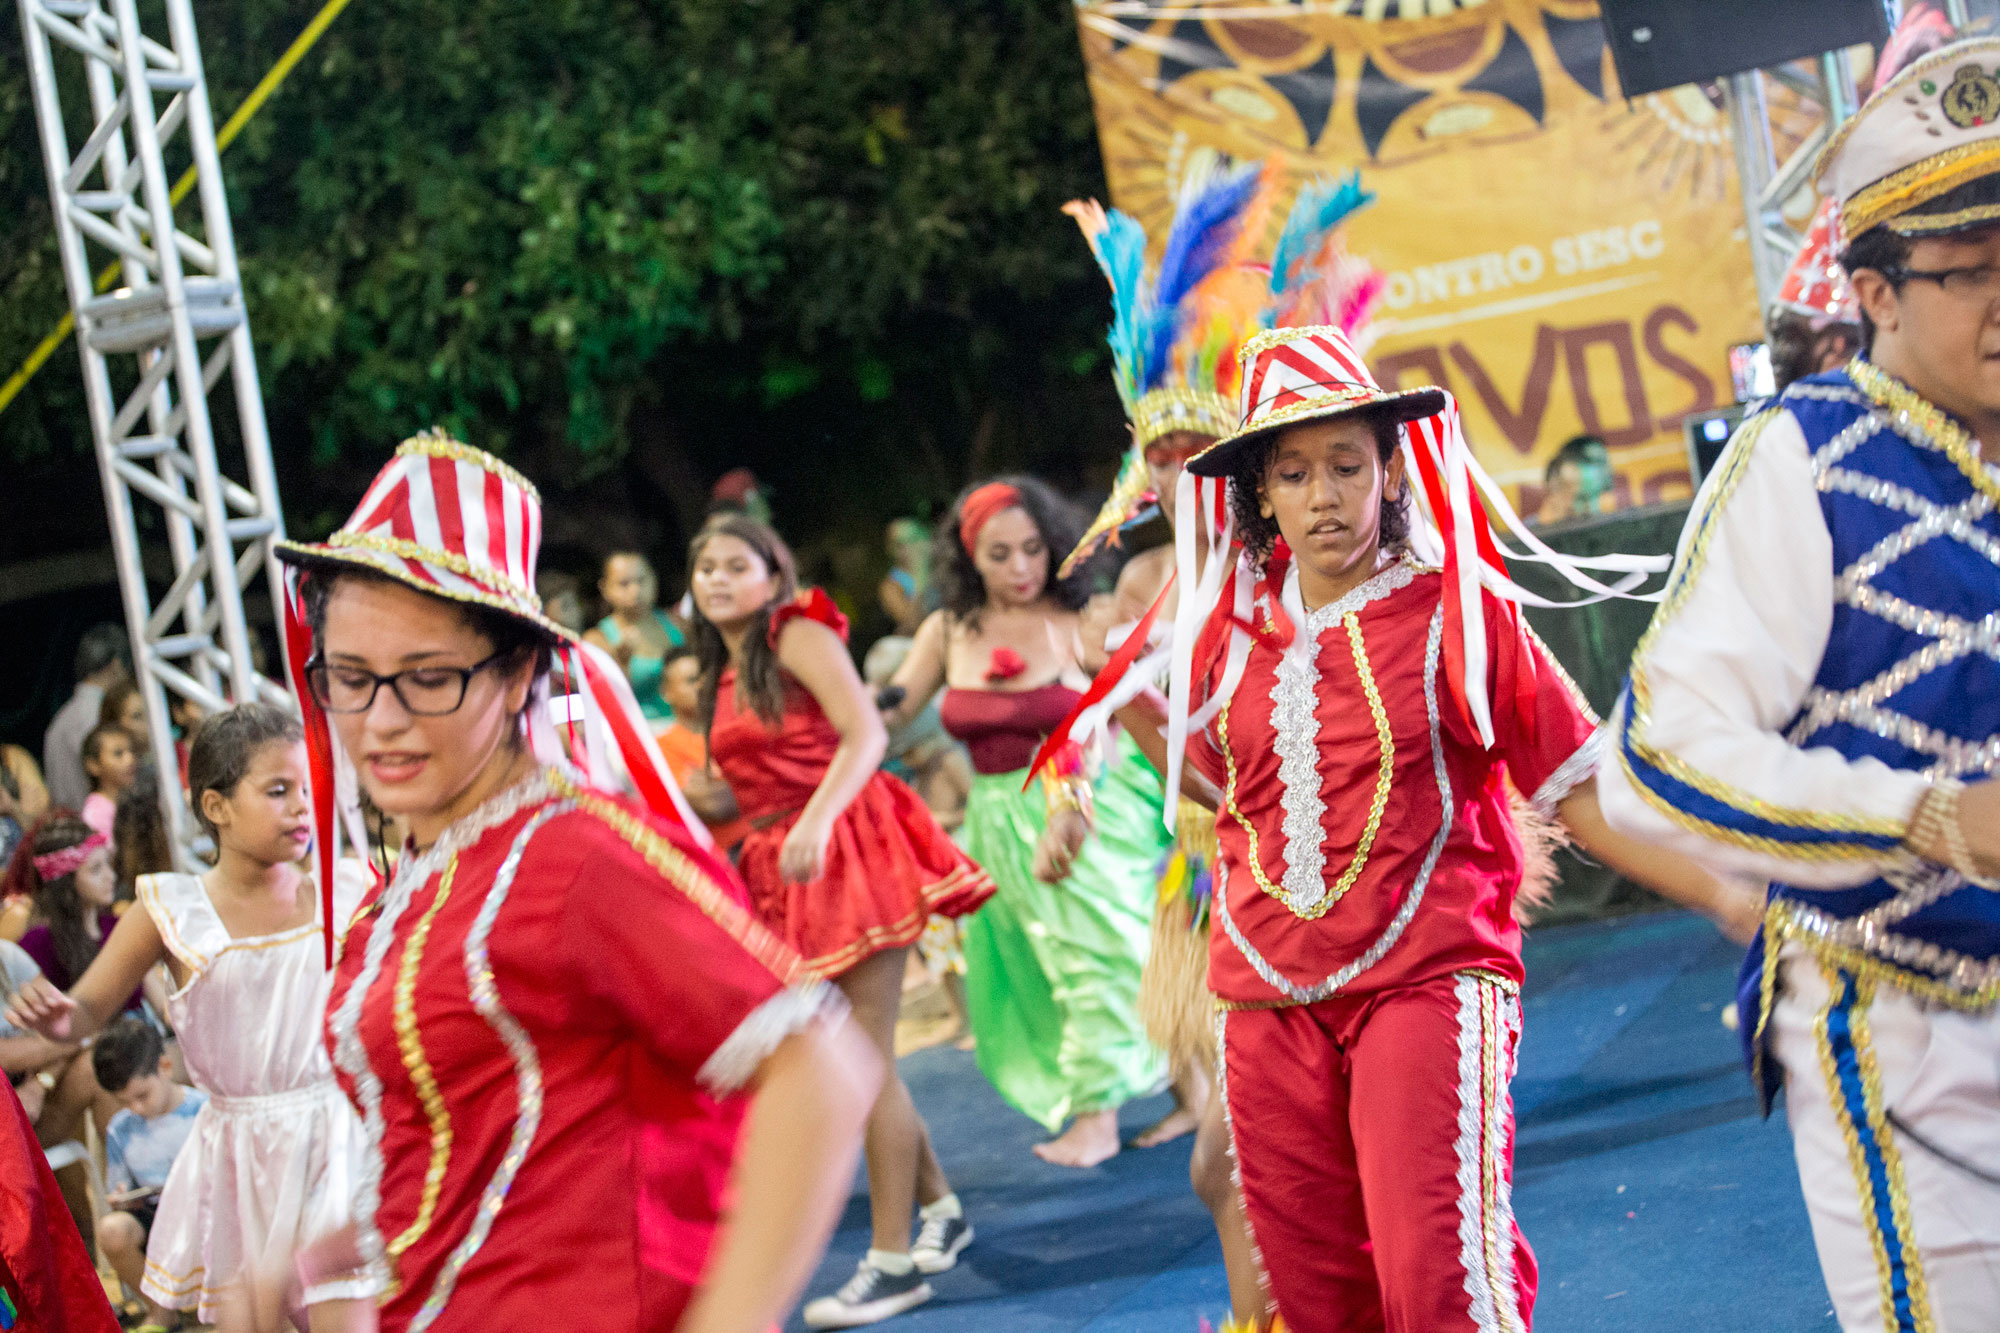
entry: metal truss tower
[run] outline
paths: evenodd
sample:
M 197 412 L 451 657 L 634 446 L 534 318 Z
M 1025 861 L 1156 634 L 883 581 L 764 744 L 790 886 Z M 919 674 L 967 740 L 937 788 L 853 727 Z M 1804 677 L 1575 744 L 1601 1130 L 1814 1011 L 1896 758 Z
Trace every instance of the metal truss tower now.
M 1830 51 L 1819 56 L 1811 78 L 1792 65 L 1731 75 L 1724 81 L 1734 141 L 1739 182 L 1761 311 L 1768 313 L 1803 237 L 1784 217 L 1784 204 L 1806 185 L 1817 156 L 1833 132 L 1859 108 L 1857 92 L 1845 51 Z M 1819 126 L 1782 162 L 1777 161 L 1764 82 L 1767 78 L 1820 105 L 1825 114 Z M 1969 0 L 1941 0 L 1946 18 L 1958 32 L 1964 33 L 1973 21 Z M 1892 30 L 1903 13 L 1900 0 L 1884 0 Z
M 1800 189 L 1808 187 L 1812 166 L 1834 130 L 1857 110 L 1856 90 L 1844 50 L 1825 53 L 1817 60 L 1816 78 L 1806 77 L 1791 65 L 1730 75 L 1725 82 L 1742 203 L 1745 214 L 1760 312 L 1769 312 L 1803 236 L 1785 219 L 1784 206 Z M 1777 161 L 1764 82 L 1766 78 L 1783 85 L 1823 108 L 1823 119 L 1783 162 Z
M 236 701 L 286 696 L 254 667 L 241 593 L 261 575 L 278 607 L 280 584 L 272 543 L 284 534 L 264 414 L 190 0 L 164 0 L 165 30 L 157 39 L 142 30 L 137 0 L 17 0 L 65 280 L 75 320 L 88 408 L 137 677 L 146 699 L 153 755 L 163 776 L 177 773 L 167 703 L 169 692 L 214 711 Z M 145 578 L 138 515 L 140 505 L 159 512 L 172 555 L 174 581 L 155 602 Z M 243 475 L 232 478 L 219 466 L 210 396 L 228 379 Z M 176 847 L 187 846 L 192 829 L 175 780 L 161 782 Z M 108 259 L 123 265 L 120 287 L 99 295 L 92 264 Z M 74 135 L 64 112 L 88 104 L 91 122 Z M 168 154 L 188 163 L 189 180 L 176 187 L 168 173 Z M 194 186 L 185 228 L 174 211 L 189 182 Z

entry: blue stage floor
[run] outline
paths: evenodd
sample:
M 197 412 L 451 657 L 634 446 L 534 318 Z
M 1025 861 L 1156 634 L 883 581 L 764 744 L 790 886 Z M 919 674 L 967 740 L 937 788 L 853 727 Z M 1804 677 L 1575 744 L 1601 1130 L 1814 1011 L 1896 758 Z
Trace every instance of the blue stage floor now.
M 1703 1329 L 1788 1333 L 1836 1328 L 1818 1272 L 1782 1115 L 1761 1121 L 1731 1033 L 1718 1020 L 1731 995 L 1739 952 L 1698 919 L 1675 913 L 1539 930 L 1529 937 L 1524 1047 L 1514 1090 L 1520 1119 L 1515 1210 L 1542 1266 L 1535 1325 L 1543 1333 Z M 1089 1172 L 1044 1165 L 1028 1151 L 1041 1131 L 1001 1102 L 966 1054 L 943 1047 L 907 1057 L 902 1069 L 979 1236 L 957 1269 L 935 1280 L 936 1301 L 885 1326 L 920 1333 L 975 1329 L 985 1333 L 1178 1333 L 1227 1314 L 1226 1288 L 1210 1220 L 1186 1184 L 1189 1140 L 1121 1156 Z M 811 1289 L 816 1296 L 844 1282 L 867 1245 L 866 1198 L 857 1195 Z M 1127 1137 L 1165 1113 L 1163 1096 L 1125 1108 Z

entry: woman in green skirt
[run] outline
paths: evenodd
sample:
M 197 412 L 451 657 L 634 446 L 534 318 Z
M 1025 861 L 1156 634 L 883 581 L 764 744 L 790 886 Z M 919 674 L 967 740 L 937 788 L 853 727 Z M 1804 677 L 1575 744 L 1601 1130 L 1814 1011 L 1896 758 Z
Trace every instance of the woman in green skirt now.
M 1119 1152 L 1117 1108 L 1162 1086 L 1165 1062 L 1148 1041 L 1138 1011 L 1139 980 L 1148 944 L 1157 864 L 1171 843 L 1161 820 L 1162 781 L 1133 744 L 1121 736 L 1104 755 L 1073 754 L 1052 778 L 1027 784 L 1028 767 L 1042 741 L 1073 709 L 1088 681 L 1077 664 L 1077 615 L 1089 593 L 1087 574 L 1053 577 L 1081 528 L 1077 517 L 1040 482 L 1018 476 L 974 487 L 961 496 L 938 538 L 945 606 L 926 620 L 893 684 L 904 691 L 889 721 L 915 713 L 941 688 L 943 724 L 968 747 L 976 774 L 960 837 L 999 887 L 995 897 L 964 923 L 968 1003 L 981 1070 L 1011 1104 L 1060 1135 L 1034 1149 L 1045 1161 L 1076 1167 L 1094 1166 Z

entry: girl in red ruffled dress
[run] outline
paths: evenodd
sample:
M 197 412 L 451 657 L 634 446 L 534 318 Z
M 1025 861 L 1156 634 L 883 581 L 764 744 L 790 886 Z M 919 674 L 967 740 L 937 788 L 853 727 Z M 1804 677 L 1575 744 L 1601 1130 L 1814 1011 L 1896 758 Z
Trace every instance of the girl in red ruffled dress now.
M 873 1226 L 872 1248 L 844 1288 L 805 1307 L 806 1323 L 820 1329 L 875 1323 L 930 1299 L 926 1276 L 951 1268 L 972 1235 L 894 1063 L 893 1039 L 907 952 L 931 916 L 968 914 L 994 893 L 994 883 L 945 834 L 909 787 L 878 770 L 887 737 L 878 712 L 846 651 L 847 621 L 821 590 L 797 593 L 792 553 L 769 527 L 741 515 L 712 522 L 692 544 L 690 566 L 710 754 L 751 826 L 737 861 L 759 917 L 805 959 L 809 970 L 836 983 L 885 1058 L 887 1073 L 868 1125 L 866 1145 Z M 910 1217 L 913 1204 L 922 1204 L 923 1227 L 913 1248 Z

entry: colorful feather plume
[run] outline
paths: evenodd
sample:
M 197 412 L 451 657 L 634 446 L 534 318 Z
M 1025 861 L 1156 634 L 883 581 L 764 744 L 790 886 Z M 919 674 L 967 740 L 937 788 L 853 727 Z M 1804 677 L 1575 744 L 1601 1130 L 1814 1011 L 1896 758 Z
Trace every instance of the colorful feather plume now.
M 1289 304 L 1275 314 L 1274 327 L 1330 325 L 1340 328 L 1359 351 L 1365 353 L 1375 340 L 1374 317 L 1381 304 L 1387 278 L 1369 262 L 1346 251 L 1339 234 L 1329 237 L 1321 256 L 1312 264 L 1311 279 L 1304 288 L 1289 294 Z
M 1280 234 L 1271 264 L 1269 289 L 1273 304 L 1311 280 L 1310 262 L 1317 257 L 1329 235 L 1353 212 L 1371 202 L 1375 196 L 1362 188 L 1358 170 L 1336 180 L 1320 177 L 1304 183 Z
M 1138 221 L 1115 209 L 1108 213 L 1095 200 L 1070 202 L 1062 209 L 1078 223 L 1112 289 L 1113 321 L 1107 337 L 1113 356 L 1115 385 L 1129 414 L 1145 390 L 1147 335 L 1151 322 L 1151 299 L 1144 282 L 1146 236 Z
M 1189 325 L 1187 302 L 1199 286 L 1234 255 L 1246 209 L 1256 194 L 1261 172 L 1257 163 L 1228 168 L 1215 158 L 1191 168 L 1181 192 L 1174 220 L 1166 240 L 1151 303 L 1143 388 L 1157 387 L 1171 367 L 1173 348 Z

